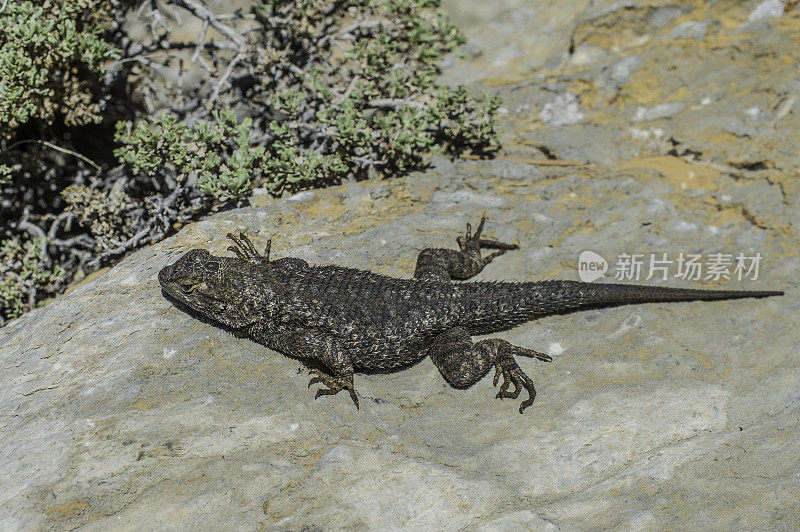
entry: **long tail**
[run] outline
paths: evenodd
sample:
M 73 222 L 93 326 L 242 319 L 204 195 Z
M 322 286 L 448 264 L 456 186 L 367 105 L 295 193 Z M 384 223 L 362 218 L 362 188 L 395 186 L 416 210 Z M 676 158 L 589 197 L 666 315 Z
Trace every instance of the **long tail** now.
M 657 302 L 710 301 L 746 298 L 758 298 L 783 295 L 782 291 L 703 290 L 640 285 L 620 284 L 588 283 L 572 281 L 544 281 L 536 282 L 484 284 L 485 304 L 493 309 L 486 308 L 477 314 L 480 318 L 472 322 L 472 330 L 486 332 L 511 327 L 532 319 L 584 309 Z
M 548 291 L 553 295 L 547 300 L 563 305 L 563 310 L 601 306 L 609 306 L 623 304 L 635 304 L 655 302 L 710 301 L 746 298 L 759 298 L 772 296 L 783 295 L 782 291 L 704 290 L 641 285 L 589 283 L 570 281 L 547 281 L 539 283 L 531 283 L 536 291 Z

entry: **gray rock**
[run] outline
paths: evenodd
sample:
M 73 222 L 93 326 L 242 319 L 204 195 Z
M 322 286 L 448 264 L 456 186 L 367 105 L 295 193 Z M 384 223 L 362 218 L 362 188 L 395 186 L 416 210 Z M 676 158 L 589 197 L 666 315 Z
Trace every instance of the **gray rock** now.
M 435 192 L 430 200 L 435 204 L 462 205 L 469 205 L 478 206 L 482 208 L 487 207 L 498 207 L 504 205 L 506 201 L 502 198 L 480 194 L 467 190 L 460 190 L 456 192 Z
M 679 113 L 685 109 L 685 103 L 678 101 L 658 105 L 651 107 L 641 107 L 637 108 L 636 113 L 632 120 L 635 122 L 648 121 L 670 117 Z
M 449 0 L 444 3 L 449 15 L 472 37 L 481 43 L 479 58 L 475 57 L 473 48 L 466 48 L 471 60 L 457 61 L 445 71 L 443 78 L 446 83 L 471 83 L 486 78 L 533 74 L 535 70 L 544 66 L 556 66 L 566 59 L 570 43 L 570 32 L 588 4 L 588 0 L 567 0 L 560 2 L 531 2 L 527 0 L 501 0 L 496 2 L 460 1 Z M 479 59 L 479 68 L 475 69 L 475 59 Z
M 583 119 L 583 113 L 581 113 L 576 95 L 571 93 L 565 93 L 557 96 L 543 107 L 540 113 L 541 118 L 546 124 L 555 126 L 562 125 L 575 124 L 579 122 Z
M 669 38 L 674 39 L 679 39 L 683 38 L 700 40 L 705 37 L 708 26 L 708 22 L 694 21 L 688 21 L 674 27 L 669 34 Z
M 683 13 L 681 9 L 675 6 L 668 5 L 658 7 L 647 17 L 647 21 L 653 29 L 662 29 L 671 25 L 677 17 L 679 17 Z
M 629 81 L 632 72 L 642 63 L 641 57 L 635 56 L 630 56 L 614 64 L 611 69 L 611 78 L 617 85 L 622 85 Z
M 452 244 L 466 223 L 488 213 L 487 235 L 520 243 L 521 249 L 494 261 L 480 279 L 576 278 L 577 255 L 589 248 L 610 259 L 621 252 L 652 252 L 647 241 L 672 254 L 685 250 L 730 251 L 750 224 L 745 218 L 711 232 L 672 229 L 702 220 L 702 200 L 648 213 L 648 208 L 672 190 L 643 173 L 626 180 L 612 173 L 587 179 L 567 169 L 549 169 L 545 176 L 524 181 L 501 178 L 506 162 L 438 162 L 432 171 L 402 179 L 350 183 L 305 196 L 220 214 L 188 227 L 174 237 L 133 254 L 100 278 L 0 329 L 2 469 L 0 528 L 167 528 L 171 527 L 364 528 L 580 528 L 625 523 L 628 527 L 667 525 L 675 516 L 715 516 L 723 526 L 746 514 L 752 523 L 791 523 L 800 447 L 796 412 L 800 373 L 785 370 L 797 354 L 798 334 L 790 317 L 800 311 L 794 292 L 797 257 L 782 255 L 786 236 L 753 227 L 764 262 L 759 282 L 725 281 L 724 286 L 790 288 L 790 296 L 770 300 L 622 307 L 549 318 L 497 335 L 554 353 L 557 361 L 547 365 L 521 360 L 540 388 L 537 403 L 521 418 L 513 403 L 494 400 L 489 377 L 467 391 L 449 388 L 429 360 L 394 375 L 357 375 L 362 408 L 356 411 L 344 396 L 314 400 L 300 364 L 185 313 L 161 296 L 156 271 L 194 246 L 225 254 L 225 232 L 249 229 L 258 245 L 273 236 L 274 256 L 295 255 L 316 263 L 332 262 L 398 275 L 409 275 L 420 248 Z M 729 469 L 715 466 L 721 456 L 749 484 L 765 464 L 779 459 L 784 466 L 770 471 L 770 485 L 784 485 L 783 491 L 733 490 Z M 757 513 L 760 492 L 778 514 Z M 714 489 L 723 495 L 706 499 L 687 494 Z M 780 212 L 763 213 L 777 224 Z
M 784 2 L 780 0 L 764 0 L 755 7 L 748 17 L 749 22 L 766 18 L 779 17 L 783 15 L 785 8 Z
M 603 61 L 608 55 L 608 51 L 596 46 L 583 44 L 576 46 L 569 63 L 574 66 L 582 66 Z

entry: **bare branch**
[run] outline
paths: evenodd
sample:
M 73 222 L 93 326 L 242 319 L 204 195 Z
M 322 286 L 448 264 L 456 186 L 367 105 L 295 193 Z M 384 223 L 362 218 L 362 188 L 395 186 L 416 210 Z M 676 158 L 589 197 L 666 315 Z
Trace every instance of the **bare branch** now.
M 211 108 L 218 97 L 223 85 L 224 85 L 231 75 L 234 68 L 245 56 L 243 53 L 238 53 L 231 61 L 228 65 L 225 71 L 215 85 L 215 86 L 210 97 L 206 103 L 206 108 Z
M 245 37 L 240 33 L 230 26 L 220 21 L 215 14 L 210 11 L 207 7 L 192 0 L 170 0 L 170 3 L 186 9 L 200 19 L 208 22 L 214 28 L 236 44 L 238 50 L 242 50 L 246 43 Z
M 200 35 L 197 42 L 194 53 L 191 58 L 191 63 L 195 63 L 197 60 L 204 47 L 205 39 L 209 25 L 209 20 L 204 20 L 201 28 Z
M 90 159 L 79 153 L 56 145 L 44 140 L 36 139 L 24 139 L 26 140 L 21 140 L 14 143 L 1 152 L 0 155 L 10 151 L 17 146 L 28 143 L 35 143 L 43 145 L 57 151 L 77 157 L 93 167 L 98 173 L 102 171 L 102 168 Z

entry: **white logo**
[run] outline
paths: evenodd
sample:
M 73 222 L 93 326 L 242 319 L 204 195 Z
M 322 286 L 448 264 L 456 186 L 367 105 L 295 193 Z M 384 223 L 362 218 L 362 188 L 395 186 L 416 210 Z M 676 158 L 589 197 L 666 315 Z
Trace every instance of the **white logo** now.
M 584 282 L 592 282 L 604 276 L 608 269 L 608 262 L 598 254 L 592 251 L 587 250 L 580 253 L 578 264 L 578 272 L 580 280 Z

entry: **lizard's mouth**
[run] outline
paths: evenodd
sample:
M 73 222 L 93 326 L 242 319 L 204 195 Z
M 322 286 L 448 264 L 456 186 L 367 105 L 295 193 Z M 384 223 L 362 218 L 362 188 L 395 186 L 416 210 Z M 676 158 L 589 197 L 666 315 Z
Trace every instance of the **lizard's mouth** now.
M 158 281 L 163 291 L 174 299 L 184 304 L 187 304 L 183 295 L 175 285 L 173 279 L 173 265 L 166 265 L 158 272 Z

